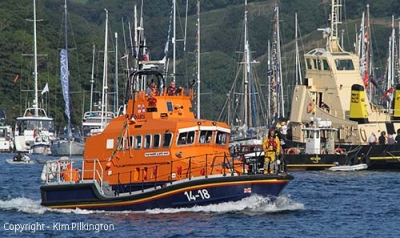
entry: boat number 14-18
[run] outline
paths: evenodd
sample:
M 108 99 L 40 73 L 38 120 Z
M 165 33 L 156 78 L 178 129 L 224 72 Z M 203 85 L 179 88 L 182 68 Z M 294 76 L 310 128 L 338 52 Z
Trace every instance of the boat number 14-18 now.
M 192 191 L 185 191 L 184 194 L 187 197 L 188 201 L 195 201 L 197 199 L 209 199 L 211 197 L 207 190 L 205 189 L 200 189 L 202 190 Z

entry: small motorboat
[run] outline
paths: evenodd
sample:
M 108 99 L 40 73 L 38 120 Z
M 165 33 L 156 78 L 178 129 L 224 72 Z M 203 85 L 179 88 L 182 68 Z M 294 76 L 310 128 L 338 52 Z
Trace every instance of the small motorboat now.
M 6 159 L 6 162 L 10 164 L 35 164 L 35 161 L 31 160 L 27 155 L 25 155 L 20 159 L 19 160 L 15 158 L 11 159 Z
M 350 165 L 346 165 L 330 167 L 329 170 L 332 171 L 355 171 L 366 170 L 368 167 L 368 165 L 363 163 L 362 164 Z

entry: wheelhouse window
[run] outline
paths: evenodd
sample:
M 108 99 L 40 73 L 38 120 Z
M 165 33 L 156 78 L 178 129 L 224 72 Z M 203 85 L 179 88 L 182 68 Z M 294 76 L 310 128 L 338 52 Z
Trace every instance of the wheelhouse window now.
M 226 133 L 221 131 L 217 131 L 216 142 L 216 144 L 221 145 L 225 145 L 226 143 L 227 134 Z
M 306 59 L 307 69 L 312 69 L 312 64 L 311 59 Z
M 201 132 L 200 130 L 199 143 L 202 144 L 207 143 L 211 143 L 212 141 L 212 131 L 210 130 L 202 130 Z
M 336 59 L 335 62 L 337 71 L 338 70 L 354 70 L 354 66 L 352 60 L 350 59 Z
M 151 146 L 151 138 L 152 136 L 148 134 L 149 135 L 145 135 L 144 142 L 144 147 L 145 149 L 149 149 Z
M 158 148 L 160 147 L 161 135 L 159 134 L 155 134 L 153 137 L 153 148 Z
M 135 149 L 141 149 L 142 145 L 142 135 L 137 135 L 135 138 L 135 142 L 134 146 L 135 144 Z
M 163 136 L 163 142 L 162 146 L 165 147 L 169 147 L 171 146 L 172 138 L 173 137 L 172 133 L 168 132 L 169 133 L 165 133 Z
M 185 132 L 179 133 L 177 144 L 179 145 L 183 145 L 192 144 L 194 143 L 195 133 L 195 131 L 188 131 L 190 132 Z
M 320 70 L 321 68 L 320 64 L 320 60 L 316 59 L 314 59 L 314 66 L 316 70 Z
M 327 60 L 324 60 L 322 61 L 323 65 L 323 70 L 330 70 L 329 64 L 328 64 Z

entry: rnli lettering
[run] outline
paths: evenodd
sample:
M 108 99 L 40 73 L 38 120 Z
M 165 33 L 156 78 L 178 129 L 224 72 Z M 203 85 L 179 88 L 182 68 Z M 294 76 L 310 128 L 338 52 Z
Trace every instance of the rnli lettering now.
M 317 157 L 310 157 L 310 160 L 314 163 L 319 163 L 319 162 L 321 158 Z
M 138 114 L 134 115 L 134 118 L 137 119 L 145 119 L 145 115 L 141 114 L 137 115 Z
M 168 156 L 170 154 L 169 151 L 162 151 L 160 152 L 148 152 L 144 154 L 145 157 L 149 157 L 160 156 Z
M 354 103 L 358 103 L 359 101 L 359 94 L 352 93 L 351 98 L 351 102 Z
M 211 197 L 207 189 L 200 189 L 202 190 L 192 191 L 185 191 L 184 194 L 187 197 L 188 201 L 197 201 L 195 200 L 199 199 L 203 200 L 210 199 L 210 196 Z

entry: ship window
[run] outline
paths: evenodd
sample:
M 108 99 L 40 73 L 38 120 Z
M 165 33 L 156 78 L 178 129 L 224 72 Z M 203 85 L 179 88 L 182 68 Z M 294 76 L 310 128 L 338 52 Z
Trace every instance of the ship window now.
M 330 70 L 329 64 L 328 64 L 327 60 L 324 60 L 322 61 L 323 65 L 323 70 Z
M 225 132 L 217 131 L 216 142 L 216 144 L 220 145 L 224 145 L 226 144 L 226 140 L 227 136 Z
M 149 149 L 151 145 L 151 135 L 145 135 L 144 142 L 144 147 L 145 149 Z
M 188 132 L 184 132 L 179 134 L 177 144 L 180 145 L 192 144 L 194 143 L 194 139 L 195 133 L 194 131 L 190 131 Z
M 135 138 L 135 142 L 134 146 L 135 144 L 135 149 L 141 149 L 142 143 L 142 137 L 141 135 L 137 135 Z
M 312 69 L 312 63 L 310 59 L 306 59 L 307 69 Z
M 337 71 L 338 70 L 354 70 L 354 66 L 352 60 L 349 59 L 345 60 L 336 59 L 335 62 Z
M 170 147 L 172 139 L 172 133 L 168 133 L 170 132 L 166 133 L 165 133 L 163 137 L 163 147 Z
M 211 143 L 212 135 L 212 131 L 210 130 L 205 130 L 200 132 L 199 143 L 203 144 L 204 143 Z
M 134 147 L 132 146 L 134 143 L 133 144 L 134 140 L 134 136 L 130 136 L 128 142 L 128 150 L 129 148 L 131 149 Z
M 160 134 L 155 134 L 153 137 L 153 148 L 159 148 L 160 144 L 160 140 L 161 136 Z
M 316 59 L 314 59 L 314 65 L 316 70 L 320 70 L 321 68 L 320 64 L 320 60 Z

